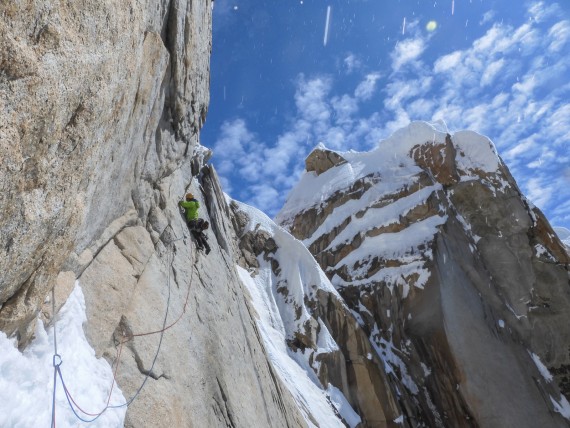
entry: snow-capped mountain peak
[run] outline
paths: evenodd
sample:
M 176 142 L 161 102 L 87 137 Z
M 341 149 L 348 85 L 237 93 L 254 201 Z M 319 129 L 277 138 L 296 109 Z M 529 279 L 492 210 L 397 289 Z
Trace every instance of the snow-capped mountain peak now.
M 308 247 L 366 332 L 392 383 L 404 399 L 417 404 L 410 418 L 435 426 L 459 424 L 462 419 L 495 417 L 493 403 L 511 399 L 511 406 L 498 419 L 506 426 L 527 426 L 530 414 L 539 425 L 551 423 L 550 411 L 566 414 L 568 409 L 564 391 L 564 366 L 570 362 L 567 355 L 552 354 L 551 349 L 566 349 L 570 331 L 559 311 L 570 307 L 567 268 L 570 258 L 566 249 L 539 210 L 524 197 L 489 139 L 472 131 L 449 132 L 440 124 L 415 122 L 391 135 L 370 152 L 333 152 L 320 145 L 306 158 L 307 169 L 275 219 Z M 547 370 L 557 382 L 546 381 L 537 388 L 534 378 Z M 539 396 L 549 395 L 554 403 L 550 410 L 540 404 Z M 449 394 L 454 396 L 454 423 L 448 419 Z M 527 350 L 540 357 L 545 369 L 539 369 Z M 484 385 L 494 384 L 492 391 Z

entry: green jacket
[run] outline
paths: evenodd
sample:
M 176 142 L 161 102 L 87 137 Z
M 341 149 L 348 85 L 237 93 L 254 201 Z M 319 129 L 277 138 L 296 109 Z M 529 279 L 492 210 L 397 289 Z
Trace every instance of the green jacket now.
M 185 210 L 186 221 L 190 221 L 198 219 L 198 213 L 199 203 L 196 199 L 192 199 L 188 201 L 179 201 L 179 206 L 183 207 Z

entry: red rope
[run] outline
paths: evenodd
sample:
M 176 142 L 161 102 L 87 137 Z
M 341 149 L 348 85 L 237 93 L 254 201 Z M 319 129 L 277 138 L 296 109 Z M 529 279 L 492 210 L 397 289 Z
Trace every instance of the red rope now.
M 171 328 L 181 320 L 186 311 L 189 299 L 191 280 L 189 283 L 185 301 L 182 312 L 174 322 L 162 329 L 145 333 L 133 334 L 125 340 L 119 341 L 119 349 L 117 353 L 115 369 L 113 375 L 113 379 L 105 408 L 100 413 L 89 413 L 82 409 L 76 402 L 64 383 L 62 382 L 66 394 L 77 408 L 79 410 L 86 415 L 90 416 L 99 417 L 102 413 L 106 411 L 109 405 L 115 383 L 117 383 L 117 375 L 119 367 L 123 344 L 128 342 L 135 337 L 141 337 L 161 333 Z M 53 422 L 55 423 L 55 418 Z
M 119 350 L 117 351 L 117 355 L 116 360 L 115 369 L 113 373 L 113 379 L 109 394 L 107 400 L 106 404 L 103 410 L 97 413 L 91 413 L 86 411 L 81 408 L 77 402 L 76 402 L 64 383 L 63 384 L 64 389 L 66 394 L 77 408 L 79 410 L 84 414 L 88 416 L 92 416 L 99 417 L 102 413 L 106 411 L 109 406 L 110 401 L 115 383 L 116 383 L 116 377 L 119 365 L 121 355 L 122 351 L 122 346 L 124 342 L 120 342 Z
M 179 316 L 174 322 L 167 326 L 162 329 L 145 333 L 132 334 L 128 339 L 120 343 L 125 343 L 131 340 L 135 337 L 140 337 L 154 334 L 161 333 L 169 329 L 179 322 L 181 318 L 182 318 L 186 311 L 189 298 L 190 288 L 188 285 L 188 289 L 182 313 Z

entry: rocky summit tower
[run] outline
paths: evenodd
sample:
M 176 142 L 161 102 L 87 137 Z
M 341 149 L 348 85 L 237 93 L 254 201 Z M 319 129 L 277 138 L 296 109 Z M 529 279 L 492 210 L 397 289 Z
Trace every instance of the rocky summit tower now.
M 567 426 L 569 416 L 570 310 L 569 250 L 559 240 L 540 211 L 525 198 L 489 140 L 473 132 L 464 131 L 451 134 L 437 125 L 415 122 L 394 134 L 369 153 L 335 152 L 319 145 L 306 159 L 306 170 L 276 220 L 307 246 L 367 334 L 403 412 L 407 426 L 475 426 L 504 427 Z M 350 373 L 363 361 L 346 362 Z

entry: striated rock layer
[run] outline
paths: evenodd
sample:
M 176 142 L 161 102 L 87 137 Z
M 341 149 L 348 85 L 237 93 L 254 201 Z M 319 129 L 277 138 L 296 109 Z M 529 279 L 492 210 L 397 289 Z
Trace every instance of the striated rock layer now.
M 540 211 L 524 198 L 490 141 L 476 133 L 464 131 L 452 134 L 425 123 L 412 123 L 368 153 L 337 153 L 333 157 L 321 146 L 308 157 L 307 171 L 276 218 L 311 250 L 369 338 L 401 405 L 404 426 L 465 426 L 506 427 L 567 426 L 569 417 L 570 309 L 570 256 Z M 364 426 L 384 426 L 375 421 Z

